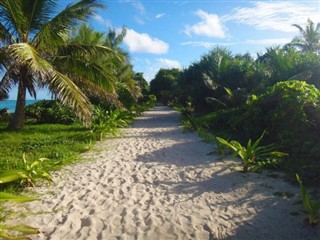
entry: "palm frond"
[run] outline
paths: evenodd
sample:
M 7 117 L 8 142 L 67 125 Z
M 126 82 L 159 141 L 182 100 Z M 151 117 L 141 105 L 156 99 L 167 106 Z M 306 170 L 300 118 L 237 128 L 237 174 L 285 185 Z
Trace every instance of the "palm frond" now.
M 62 104 L 71 107 L 80 118 L 86 123 L 90 122 L 91 114 L 92 110 L 92 106 L 89 100 L 79 88 L 74 84 L 72 80 L 65 75 L 57 71 L 48 72 L 50 77 L 48 85 L 50 90 L 53 91 Z
M 303 28 L 303 27 L 298 24 L 292 24 L 292 26 L 296 27 L 296 29 L 297 27 L 301 34 L 303 34 L 305 32 Z
M 0 98 L 4 99 L 8 98 L 9 94 L 9 93 L 14 85 L 15 85 L 15 83 L 9 75 L 9 72 L 6 72 L 3 76 L 1 80 L 0 81 L 0 94 L 2 97 Z
M 27 28 L 28 24 L 27 20 L 24 15 L 22 7 L 22 0 L 13 1 L 7 0 L 0 0 L 0 21 L 7 30 L 9 33 L 10 31 L 12 35 L 17 35 L 17 36 L 20 40 L 23 39 L 27 32 Z
M 119 108 L 124 108 L 123 104 L 121 102 L 118 98 L 118 95 L 115 93 L 111 93 L 107 92 L 102 88 L 88 81 L 84 81 L 81 85 L 81 87 L 86 96 L 93 99 L 99 99 L 99 102 L 102 102 L 107 103 Z
M 5 26 L 1 23 L 0 24 L 0 46 L 3 45 L 8 45 L 14 42 L 14 37 L 12 35 Z
M 70 38 L 70 44 L 77 44 L 96 45 L 102 45 L 103 43 L 105 34 L 101 32 L 94 31 L 94 30 L 85 24 L 81 24 L 80 27 L 76 28 L 77 29 L 72 30 Z
M 90 61 L 86 61 L 82 59 L 70 57 L 56 57 L 53 63 L 60 71 L 72 77 L 77 85 L 79 84 L 79 87 L 83 89 L 81 86 L 81 82 L 84 80 L 89 81 L 97 85 L 107 91 L 111 93 L 115 91 L 115 84 L 116 80 L 115 76 L 106 69 L 98 64 L 94 62 Z
M 97 4 L 98 0 L 82 0 L 73 4 L 69 4 L 65 9 L 45 24 L 35 36 L 32 42 L 37 46 L 43 49 L 47 49 L 49 45 L 58 46 L 65 45 L 68 38 L 68 34 L 71 29 L 78 23 L 86 20 L 95 13 L 94 9 L 105 7 L 101 4 Z
M 70 78 L 56 70 L 51 64 L 44 59 L 40 57 L 34 48 L 30 45 L 26 43 L 22 43 L 18 44 L 13 44 L 8 48 L 13 60 L 19 65 L 23 66 L 27 66 L 29 70 L 29 74 L 33 76 L 41 81 L 45 82 L 49 85 L 49 89 L 53 91 L 61 102 L 62 104 L 70 106 L 77 114 L 79 117 L 85 121 L 89 121 L 91 114 L 91 105 L 88 99 L 74 83 Z
M 96 60 L 106 56 L 109 57 L 115 57 L 117 60 L 122 61 L 121 57 L 117 55 L 117 53 L 110 48 L 105 46 L 99 45 L 95 45 L 75 44 L 69 44 L 64 46 L 60 46 L 57 50 L 57 56 L 70 56 L 78 58 L 82 58 L 86 59 L 91 58 Z

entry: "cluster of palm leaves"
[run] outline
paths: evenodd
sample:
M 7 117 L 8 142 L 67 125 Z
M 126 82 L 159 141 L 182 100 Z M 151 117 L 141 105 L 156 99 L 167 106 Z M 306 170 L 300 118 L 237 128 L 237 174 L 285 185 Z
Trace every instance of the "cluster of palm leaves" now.
M 120 49 L 119 45 L 125 35 L 125 29 L 118 35 L 112 29 L 107 36 L 96 32 L 85 26 L 78 28 L 79 24 L 87 20 L 90 16 L 94 15 L 96 10 L 105 7 L 96 0 L 81 0 L 69 5 L 60 12 L 56 12 L 58 0 L 14 0 L 0 0 L 0 77 L 0 98 L 6 97 L 14 86 L 18 87 L 17 103 L 15 113 L 9 124 L 9 128 L 15 130 L 22 129 L 24 124 L 26 91 L 36 98 L 36 89 L 46 87 L 62 104 L 67 105 L 85 122 L 90 122 L 92 112 L 91 97 L 116 105 L 121 105 L 117 97 L 117 85 L 125 85 L 135 97 L 139 95 L 139 90 L 132 79 L 133 71 L 128 59 L 127 54 Z

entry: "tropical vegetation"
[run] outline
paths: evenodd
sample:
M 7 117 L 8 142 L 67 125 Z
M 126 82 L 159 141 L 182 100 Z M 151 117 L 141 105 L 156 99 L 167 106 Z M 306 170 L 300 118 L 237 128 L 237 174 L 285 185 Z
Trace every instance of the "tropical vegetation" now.
M 26 236 L 30 235 L 34 235 L 39 233 L 39 229 L 30 226 L 24 225 L 8 226 L 10 225 L 0 224 L 0 238 L 5 239 L 13 239 L 20 240 L 31 239 Z M 26 171 L 22 170 L 11 170 L 7 171 L 0 171 L 0 185 L 17 181 L 24 179 Z M 34 201 L 39 199 L 34 198 L 26 196 L 19 196 L 5 192 L 0 192 L 1 197 L 0 199 L 0 203 L 8 202 L 19 203 Z M 1 207 L 0 210 L 0 218 L 2 219 L 5 212 Z
M 80 120 L 89 125 L 93 109 L 92 104 L 103 101 L 118 107 L 123 105 L 121 98 L 131 98 L 134 103 L 141 95 L 141 90 L 134 78 L 134 73 L 128 59 L 128 55 L 119 46 L 125 35 L 125 28 L 119 35 L 112 29 L 106 34 L 97 32 L 84 25 L 78 28 L 76 26 L 94 14 L 96 9 L 105 7 L 96 0 L 81 0 L 68 6 L 60 12 L 56 12 L 57 1 L 40 0 L 42 1 L 20 0 L 16 1 L 0 0 L 0 69 L 1 73 L 0 87 L 1 97 L 5 98 L 14 85 L 18 87 L 17 103 L 15 112 L 9 124 L 8 128 L 12 130 L 22 130 L 25 120 L 25 109 L 26 91 L 36 98 L 37 88 L 47 88 L 60 103 L 71 108 Z
M 319 221 L 320 217 L 319 215 L 320 211 L 320 199 L 313 200 L 312 201 L 311 196 L 309 192 L 308 193 L 303 183 L 298 174 L 296 174 L 296 178 L 300 186 L 300 192 L 303 203 L 306 210 L 308 214 L 308 224 L 312 225 L 316 225 Z
M 152 93 L 165 103 L 173 106 L 184 114 L 182 122 L 187 128 L 197 131 L 202 134 L 206 132 L 216 135 L 219 148 L 223 145 L 233 150 L 243 161 L 245 170 L 256 167 L 256 159 L 254 147 L 260 148 L 249 139 L 257 139 L 259 145 L 266 146 L 273 144 L 277 147 L 277 151 L 290 154 L 289 156 L 278 161 L 277 168 L 285 170 L 294 182 L 296 173 L 300 174 L 306 184 L 320 184 L 320 177 L 320 139 L 319 135 L 320 129 L 320 53 L 320 25 L 308 20 L 305 27 L 293 25 L 299 29 L 300 35 L 284 46 L 274 46 L 266 49 L 265 54 L 259 54 L 255 57 L 249 54 L 234 54 L 224 47 L 217 47 L 210 51 L 188 67 L 182 70 L 174 69 L 161 69 L 150 83 Z M 266 130 L 263 139 L 259 137 Z M 273 153 L 272 149 L 267 148 L 268 152 Z M 272 156 L 268 156 L 269 160 L 273 162 Z
M 183 123 L 186 128 L 197 131 L 210 141 L 216 140 L 219 152 L 225 153 L 225 147 L 230 149 L 241 158 L 244 171 L 265 167 L 275 162 L 274 157 L 290 156 L 278 161 L 276 167 L 286 171 L 291 179 L 295 177 L 299 183 L 303 200 L 309 215 L 309 224 L 315 224 L 318 220 L 319 203 L 312 201 L 299 176 L 308 184 L 320 184 L 320 176 L 320 25 L 308 20 L 306 27 L 295 25 L 301 34 L 284 46 L 268 47 L 265 53 L 254 57 L 249 54 L 234 54 L 226 48 L 216 47 L 185 69 L 161 69 L 149 85 L 141 73 L 134 72 L 128 54 L 120 46 L 126 34 L 125 28 L 118 32 L 111 28 L 107 33 L 98 32 L 86 25 L 85 21 L 98 9 L 105 7 L 96 0 L 81 0 L 69 5 L 60 12 L 55 11 L 59 0 L 0 0 L 0 100 L 6 99 L 14 86 L 18 87 L 17 104 L 13 115 L 0 111 L 0 137 L 1 141 L 0 164 L 0 189 L 6 201 L 28 201 L 34 198 L 14 196 L 23 187 L 33 185 L 38 178 L 52 181 L 50 171 L 75 161 L 80 153 L 92 148 L 95 141 L 118 134 L 118 129 L 129 125 L 135 116 L 154 106 L 157 99 L 180 110 L 184 116 Z M 41 101 L 26 107 L 26 91 L 36 98 L 38 89 L 46 88 L 52 95 L 52 100 Z M 7 231 L 16 230 L 27 234 L 38 230 L 23 226 L 12 227 L 0 224 L 0 237 L 10 238 Z
M 19 0 L 15 1 L 0 0 L 0 100 L 6 100 L 13 87 L 18 87 L 17 102 L 14 114 L 9 114 L 4 110 L 0 112 L 0 137 L 1 141 L 0 162 L 1 203 L 9 201 L 20 202 L 36 200 L 34 198 L 17 196 L 21 189 L 36 185 L 38 178 L 52 182 L 50 172 L 76 161 L 80 153 L 93 148 L 96 141 L 119 133 L 118 129 L 129 125 L 136 116 L 154 106 L 156 99 L 154 95 L 150 95 L 150 88 L 142 73 L 134 72 L 127 53 L 120 46 L 126 34 L 125 28 L 119 33 L 112 29 L 105 33 L 96 31 L 84 23 L 97 9 L 105 7 L 96 0 L 80 0 L 69 5 L 60 12 L 56 11 L 59 0 Z M 0 238 L 9 239 L 29 239 L 26 235 L 38 233 L 38 229 L 22 225 L 12 226 L 0 224 Z M 39 88 L 51 92 L 52 100 L 45 100 L 26 106 L 26 92 L 36 99 Z M 8 210 L 0 205 L 0 221 L 6 219 Z M 19 234 L 13 235 L 14 230 Z
M 217 137 L 217 140 L 221 143 L 232 149 L 234 152 L 234 156 L 238 156 L 241 158 L 243 167 L 243 172 L 247 172 L 248 170 L 261 168 L 261 166 L 270 165 L 273 163 L 276 163 L 273 158 L 271 162 L 268 158 L 269 156 L 278 158 L 283 157 L 288 155 L 282 152 L 275 151 L 275 147 L 272 145 L 260 146 L 261 141 L 266 132 L 264 131 L 260 137 L 254 143 L 250 138 L 246 146 L 242 146 L 239 142 L 234 140 L 230 141 L 230 142 L 220 137 Z

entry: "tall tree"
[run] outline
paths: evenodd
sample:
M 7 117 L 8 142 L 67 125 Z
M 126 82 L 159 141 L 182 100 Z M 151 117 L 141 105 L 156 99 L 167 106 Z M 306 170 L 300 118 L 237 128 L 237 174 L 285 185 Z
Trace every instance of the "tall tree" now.
M 301 26 L 297 24 L 292 24 L 297 28 L 298 28 L 301 35 L 302 36 L 296 37 L 295 37 L 289 45 L 297 47 L 302 50 L 308 52 L 315 52 L 320 53 L 320 23 L 318 23 L 315 27 L 315 24 L 309 18 L 305 29 Z
M 98 59 L 94 57 L 90 60 L 97 63 L 102 66 L 108 76 L 107 82 L 110 88 L 105 89 L 108 94 L 101 94 L 101 91 L 99 91 L 100 99 L 104 96 L 109 96 L 109 100 L 112 99 L 114 104 L 119 92 L 123 93 L 124 91 L 136 99 L 140 94 L 140 90 L 133 78 L 134 74 L 132 65 L 130 63 L 129 57 L 128 53 L 123 50 L 120 46 L 124 38 L 126 33 L 126 29 L 124 28 L 118 33 L 113 29 L 109 29 L 108 33 L 105 34 L 97 31 L 83 24 L 74 32 L 70 40 L 72 43 L 93 45 L 97 44 L 102 45 L 110 49 L 116 54 L 112 55 L 107 55 L 103 57 Z M 85 85 L 83 91 L 91 90 L 90 93 L 94 92 L 92 88 Z
M 155 95 L 159 101 L 160 101 L 166 104 L 167 103 L 171 100 L 173 96 L 172 91 L 181 73 L 180 69 L 175 68 L 171 68 L 173 69 L 160 69 L 153 80 L 151 80 L 150 85 L 150 89 L 151 93 Z
M 24 127 L 26 91 L 28 90 L 31 95 L 36 97 L 36 86 L 47 86 L 57 97 L 63 104 L 68 105 L 85 121 L 89 121 L 91 114 L 91 105 L 88 99 L 82 92 L 77 85 L 82 82 L 91 81 L 95 84 L 104 84 L 105 74 L 100 67 L 92 63 L 86 62 L 87 56 L 98 56 L 112 53 L 110 48 L 99 46 L 92 46 L 77 44 L 68 44 L 68 36 L 72 28 L 80 22 L 85 20 L 93 14 L 95 9 L 103 7 L 97 0 L 81 0 L 75 3 L 68 5 L 65 9 L 58 13 L 54 12 L 57 8 L 57 0 L 0 0 L 0 70 L 3 76 L 0 82 L 0 90 L 4 92 L 8 93 L 14 85 L 18 86 L 17 102 L 15 112 L 13 118 L 10 122 L 8 128 L 14 130 L 20 130 Z

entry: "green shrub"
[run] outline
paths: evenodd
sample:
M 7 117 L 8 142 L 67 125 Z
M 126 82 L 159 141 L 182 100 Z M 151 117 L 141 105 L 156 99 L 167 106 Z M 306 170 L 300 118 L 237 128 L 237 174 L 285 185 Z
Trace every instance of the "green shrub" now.
M 320 109 L 318 105 L 319 103 L 320 91 L 312 85 L 307 84 L 306 82 L 293 80 L 292 81 L 280 82 L 276 84 L 272 87 L 267 89 L 266 92 L 258 96 L 252 95 L 247 102 L 248 107 L 246 117 L 250 123 L 246 126 L 248 130 L 254 126 L 253 131 L 260 132 L 264 129 L 266 129 L 275 136 L 277 141 L 287 146 L 293 143 L 287 139 L 293 139 L 298 136 L 304 135 L 313 131 L 312 129 L 320 127 Z
M 243 120 L 239 122 L 239 126 L 242 126 L 245 132 L 252 136 L 256 136 L 266 128 L 269 133 L 265 141 L 267 143 L 275 142 L 283 151 L 290 153 L 290 159 L 283 162 L 283 166 L 292 173 L 299 171 L 304 179 L 315 182 L 320 181 L 320 160 L 320 106 L 319 104 L 320 90 L 314 86 L 302 81 L 292 80 L 293 81 L 280 82 L 269 88 L 263 93 L 259 95 L 251 95 L 247 102 L 247 107 L 245 113 L 240 117 Z
M 133 120 L 134 115 L 130 112 L 126 110 L 115 109 L 105 110 L 102 106 L 97 106 L 94 108 L 94 112 L 92 120 L 91 127 L 92 131 L 98 135 L 98 139 L 101 140 L 106 136 L 106 134 L 116 135 L 118 131 L 119 128 L 127 127 Z
M 24 173 L 22 174 L 23 178 L 22 182 L 21 183 L 26 185 L 29 186 L 34 186 L 36 179 L 44 179 L 50 182 L 52 182 L 52 179 L 50 173 L 44 168 L 43 163 L 45 161 L 50 159 L 44 158 L 39 158 L 39 160 L 37 160 L 30 162 L 26 160 L 25 154 L 23 154 L 23 169 Z
M 265 130 L 262 135 L 257 140 L 252 143 L 252 141 L 250 138 L 246 146 L 242 146 L 239 142 L 234 140 L 228 141 L 219 137 L 215 138 L 221 143 L 225 145 L 234 151 L 234 156 L 238 156 L 242 159 L 243 171 L 246 172 L 249 170 L 255 170 L 262 167 L 276 163 L 275 158 L 279 158 L 287 155 L 286 153 L 275 151 L 273 145 L 260 146 L 260 143 L 265 133 Z M 267 157 L 274 157 L 271 159 Z
M 55 123 L 68 124 L 72 123 L 76 121 L 76 116 L 72 111 L 71 109 L 60 104 L 59 102 L 50 100 L 42 100 L 26 107 L 26 117 L 35 119 L 39 123 Z
M 185 114 L 185 119 L 182 120 L 182 123 L 185 129 L 188 130 L 196 131 L 200 130 L 200 131 L 204 129 L 208 129 L 208 123 L 206 119 L 204 117 L 195 115 L 196 114 L 187 114 L 186 116 Z
M 4 109 L 0 109 L 0 121 L 9 121 L 11 117 L 11 114 L 7 111 L 10 109 L 6 108 L 2 108 Z

